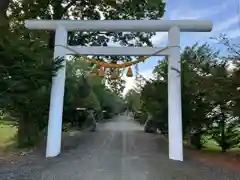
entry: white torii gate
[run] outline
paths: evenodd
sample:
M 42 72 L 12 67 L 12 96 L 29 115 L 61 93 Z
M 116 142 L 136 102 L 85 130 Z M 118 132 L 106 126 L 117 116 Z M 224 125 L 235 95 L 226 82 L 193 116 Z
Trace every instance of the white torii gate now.
M 105 55 L 114 56 L 118 55 L 127 56 L 149 56 L 153 55 L 157 56 L 161 55 L 165 56 L 169 56 L 168 61 L 168 117 L 169 151 L 169 158 L 175 160 L 183 161 L 182 125 L 181 89 L 180 68 L 180 32 L 210 32 L 212 29 L 212 22 L 208 21 L 194 20 L 171 20 L 167 21 L 163 20 L 25 20 L 25 27 L 29 29 L 44 30 L 52 30 L 56 31 L 55 38 L 54 58 L 76 53 L 87 55 Z M 105 31 L 144 32 L 162 32 L 167 31 L 169 41 L 168 48 L 164 47 L 102 47 L 70 46 L 67 45 L 68 35 L 68 31 Z M 60 154 L 61 146 L 62 117 L 64 93 L 65 81 L 66 61 L 62 61 L 63 67 L 57 71 L 55 78 L 53 76 L 51 93 L 49 117 L 47 142 L 46 157 L 54 157 Z M 68 49 L 74 49 L 74 52 Z

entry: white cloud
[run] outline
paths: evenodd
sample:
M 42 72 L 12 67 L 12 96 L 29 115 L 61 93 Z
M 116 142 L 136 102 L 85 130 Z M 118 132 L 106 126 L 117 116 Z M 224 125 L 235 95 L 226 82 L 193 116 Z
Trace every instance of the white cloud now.
M 228 38 L 232 39 L 236 38 L 240 36 L 240 26 L 238 26 L 239 21 L 238 16 L 233 16 L 235 17 L 228 17 L 228 18 L 224 20 L 219 23 L 214 23 L 213 28 L 213 30 L 209 33 L 198 33 L 197 35 L 199 39 L 203 39 L 213 37 L 218 37 L 221 33 L 226 34 Z M 238 27 L 233 27 L 233 26 L 237 26 Z
M 239 23 L 239 18 L 237 14 L 236 16 L 232 17 L 229 18 L 220 23 L 216 24 L 217 25 L 213 27 L 214 32 L 215 31 L 219 31 L 219 32 L 227 29 L 234 25 L 237 25 L 235 24 Z
M 151 38 L 152 44 L 155 46 L 157 46 L 162 42 L 166 41 L 168 38 L 168 33 L 166 32 L 157 32 L 156 35 Z
M 222 22 L 218 23 L 214 26 L 213 31 L 212 30 L 211 35 L 215 35 L 216 37 L 216 33 L 218 36 L 220 33 L 224 33 L 225 34 L 231 39 L 232 39 L 236 38 L 240 36 L 240 27 L 238 23 L 239 23 L 239 19 L 238 15 L 234 15 L 236 16 L 230 17 L 226 19 Z M 238 27 L 233 27 L 233 26 L 237 26 Z
M 220 5 L 215 6 L 202 9 L 197 8 L 197 9 L 192 7 L 184 8 L 185 7 L 180 7 L 177 9 L 173 10 L 170 14 L 169 18 L 172 19 L 179 19 L 177 20 L 184 19 L 198 19 L 213 16 L 221 12 L 228 7 L 229 3 L 229 1 L 226 2 Z
M 148 80 L 151 78 L 153 78 L 153 72 L 152 74 L 153 70 L 153 69 L 148 69 L 142 72 L 143 73 L 140 72 L 141 75 Z
M 197 19 L 208 18 L 216 15 L 222 12 L 227 9 L 231 2 L 229 1 L 228 1 L 224 3 L 216 6 L 200 9 L 201 8 L 187 7 L 183 7 L 181 6 L 176 9 L 166 9 L 166 15 L 162 18 L 165 20 L 174 20 L 193 19 Z M 226 29 L 235 24 L 238 22 L 237 16 L 233 18 L 232 17 L 221 23 L 217 24 L 214 28 L 212 32 L 220 31 L 226 30 Z M 167 40 L 168 33 L 166 32 L 157 32 L 156 35 L 151 38 L 153 45 L 157 46 L 158 45 Z M 210 35 L 208 34 L 210 33 L 198 33 L 205 37 Z

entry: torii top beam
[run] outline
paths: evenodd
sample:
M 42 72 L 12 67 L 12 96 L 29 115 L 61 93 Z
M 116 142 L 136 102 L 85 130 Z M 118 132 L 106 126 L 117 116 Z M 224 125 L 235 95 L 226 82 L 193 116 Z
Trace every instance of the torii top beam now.
M 139 32 L 162 32 L 169 31 L 169 29 L 175 26 L 179 28 L 181 32 L 210 32 L 213 26 L 211 21 L 197 20 L 25 20 L 25 27 L 29 29 L 48 30 L 56 30 L 60 26 L 64 27 L 68 31 L 72 31 L 76 30 L 81 31 L 106 31 Z

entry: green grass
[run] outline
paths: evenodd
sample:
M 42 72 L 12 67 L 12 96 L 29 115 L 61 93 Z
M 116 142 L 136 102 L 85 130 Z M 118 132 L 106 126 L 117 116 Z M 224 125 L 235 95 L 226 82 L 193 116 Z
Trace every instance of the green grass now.
M 220 151 L 221 149 L 214 140 L 211 139 L 207 140 L 207 141 L 204 145 L 205 148 L 203 149 L 205 149 L 208 150 L 206 149 L 213 150 Z
M 231 155 L 235 154 L 239 154 L 240 152 L 240 148 L 234 148 L 227 150 L 227 152 L 223 154 L 222 154 L 221 149 L 220 145 L 219 147 L 218 144 L 213 140 L 208 138 L 207 142 L 204 144 L 204 148 L 202 149 L 205 153 L 210 155 L 215 156 L 221 155 L 227 156 L 233 154 Z
M 217 151 L 221 151 L 221 149 L 215 141 L 211 139 L 208 139 L 206 143 L 204 144 L 205 148 L 203 149 L 208 150 Z M 229 150 L 227 151 L 240 151 L 240 148 L 233 148 Z
M 12 144 L 14 143 L 14 137 L 17 131 L 17 129 L 13 122 L 5 120 L 0 120 L 0 150 L 2 150 L 6 148 Z
M 216 142 L 208 137 L 204 137 L 206 138 L 206 143 L 204 144 L 204 148 L 202 150 L 207 153 L 212 154 L 217 154 L 221 152 L 221 147 L 219 146 L 218 145 Z M 233 148 L 229 150 L 226 151 L 229 152 L 238 152 L 236 153 L 240 152 L 240 148 Z M 184 140 L 184 144 L 187 144 L 186 140 Z

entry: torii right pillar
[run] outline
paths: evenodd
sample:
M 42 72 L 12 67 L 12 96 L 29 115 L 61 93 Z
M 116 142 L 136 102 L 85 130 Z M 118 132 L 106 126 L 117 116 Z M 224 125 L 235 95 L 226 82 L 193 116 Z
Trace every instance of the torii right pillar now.
M 179 27 L 175 26 L 171 27 L 168 33 L 168 38 L 170 53 L 169 51 L 168 62 L 168 128 L 169 150 L 169 158 L 175 160 L 183 161 L 183 156 L 182 123 L 182 113 L 181 90 L 181 76 L 180 47 L 180 31 Z

